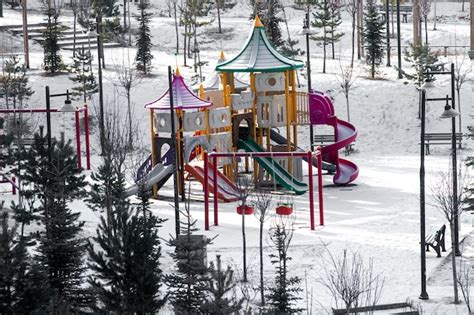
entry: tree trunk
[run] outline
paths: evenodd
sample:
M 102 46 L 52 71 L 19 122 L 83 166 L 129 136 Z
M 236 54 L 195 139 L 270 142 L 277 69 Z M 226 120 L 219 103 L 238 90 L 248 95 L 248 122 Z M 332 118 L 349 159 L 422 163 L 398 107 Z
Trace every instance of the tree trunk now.
M 73 57 L 77 56 L 76 55 L 76 32 L 77 16 L 76 9 L 73 13 Z
M 246 250 L 246 242 L 245 223 L 245 210 L 244 208 L 241 215 L 242 219 L 242 227 L 243 255 L 243 277 L 242 281 L 245 282 L 247 282 L 248 281 L 247 276 L 247 270 L 246 257 L 247 259 Z M 243 204 L 243 208 L 245 207 L 245 204 Z
M 221 23 L 220 8 L 220 0 L 217 0 L 216 3 L 217 9 L 218 23 L 218 27 L 219 33 L 222 33 Z
M 346 101 L 347 117 L 349 123 L 350 121 L 350 112 L 349 108 L 350 110 L 349 97 L 349 91 L 346 91 Z
M 427 46 L 428 44 L 428 34 L 427 21 L 427 17 L 426 15 L 424 19 L 425 29 L 425 42 Z
M 375 60 L 376 59 L 372 58 L 371 67 L 371 77 L 374 78 L 375 76 Z
M 126 94 L 127 94 L 128 115 L 129 127 L 129 149 L 132 150 L 133 146 L 133 140 L 132 123 L 131 104 L 131 99 L 130 90 L 127 90 Z
M 323 43 L 323 73 L 326 73 L 326 45 L 327 44 Z M 324 36 L 326 36 L 325 34 Z
M 183 39 L 184 41 L 183 49 L 184 65 L 186 68 L 187 64 L 187 37 L 188 25 L 186 24 L 185 23 L 184 28 L 185 26 Z
M 356 18 L 354 14 L 352 17 L 352 46 L 351 63 L 351 68 L 353 68 L 355 52 L 355 18 Z
M 124 8 L 123 17 L 123 25 L 122 40 L 125 45 L 125 33 L 127 29 L 127 0 L 124 0 L 123 4 Z
M 264 223 L 262 219 L 260 220 L 259 239 L 259 246 L 260 266 L 260 284 L 261 304 L 262 306 L 265 305 L 264 285 L 264 280 L 263 273 L 264 269 L 263 256 L 263 227 Z

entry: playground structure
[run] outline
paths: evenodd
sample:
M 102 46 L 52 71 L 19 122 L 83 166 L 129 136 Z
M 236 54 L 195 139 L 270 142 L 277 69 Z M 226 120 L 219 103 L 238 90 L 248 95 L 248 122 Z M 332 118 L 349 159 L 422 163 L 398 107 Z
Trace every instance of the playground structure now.
M 90 170 L 90 142 L 89 135 L 88 112 L 88 108 L 86 104 L 81 107 L 75 107 L 73 111 L 75 115 L 75 131 L 77 156 L 77 160 L 78 168 L 82 169 L 81 145 L 80 120 L 80 113 L 83 112 L 85 134 L 86 166 L 87 170 Z M 42 113 L 46 113 L 48 110 L 44 108 L 26 108 L 24 109 L 0 109 L 0 115 L 5 114 L 25 114 Z M 65 112 L 58 108 L 49 109 L 49 113 L 56 113 Z
M 309 192 L 311 229 L 314 229 L 314 210 L 312 170 L 313 165 L 318 168 L 318 177 L 320 213 L 320 224 L 323 224 L 322 195 L 322 169 L 334 174 L 333 181 L 336 185 L 347 185 L 358 177 L 358 168 L 353 162 L 339 158 L 338 151 L 356 140 L 357 132 L 354 126 L 336 117 L 330 98 L 319 92 L 297 92 L 296 70 L 304 66 L 302 62 L 285 57 L 274 49 L 266 36 L 264 27 L 257 16 L 250 35 L 241 51 L 233 58 L 226 60 L 222 52 L 214 73 L 205 88 L 201 84 L 198 97 L 187 87 L 178 69 L 173 76 L 172 89 L 174 112 L 170 112 L 170 89 L 166 90 L 159 98 L 145 105 L 150 112 L 151 154 L 138 171 L 136 180 L 148 188 L 154 187 L 154 196 L 172 174 L 173 154 L 165 149 L 172 141 L 176 141 L 177 154 L 178 186 L 183 194 L 185 177 L 184 173 L 200 182 L 204 188 L 206 222 L 204 227 L 209 228 L 208 215 L 208 205 L 209 191 L 214 194 L 214 225 L 218 223 L 217 199 L 227 202 L 238 201 L 240 194 L 235 180 L 240 176 L 237 158 L 245 160 L 245 173 L 253 173 L 253 181 L 257 189 L 277 184 L 298 196 Z M 298 145 L 298 126 L 311 125 L 328 125 L 334 128 L 335 142 L 314 152 L 304 152 Z M 249 73 L 249 85 L 236 78 L 235 73 Z M 303 180 L 303 161 L 308 163 L 308 185 Z M 174 120 L 176 139 L 161 135 L 171 133 L 172 118 Z M 278 210 L 282 214 L 290 214 L 290 207 L 283 206 Z M 127 196 L 137 191 L 137 184 L 127 189 Z M 239 208 L 241 213 L 251 213 L 250 209 Z M 284 130 L 286 137 L 279 130 Z
M 86 167 L 89 171 L 91 167 L 90 158 L 90 144 L 89 133 L 88 108 L 86 104 L 81 107 L 75 107 L 70 110 L 74 112 L 75 120 L 75 138 L 77 154 L 77 163 L 78 169 L 82 170 L 81 136 L 80 115 L 81 111 L 83 113 L 84 125 L 84 132 Z M 24 114 L 47 113 L 55 113 L 66 112 L 60 109 L 54 108 L 49 109 L 43 108 L 25 108 L 21 109 L 0 109 L 0 115 L 17 114 Z M 16 182 L 16 178 L 14 176 L 10 177 L 5 173 L 0 173 L 0 184 L 8 184 L 12 186 L 11 192 L 14 196 L 20 188 Z M 5 165 L 0 165 L 0 171 L 4 166 Z M 2 127 L 0 130 L 5 130 Z M 0 156 L 2 155 L 0 151 Z

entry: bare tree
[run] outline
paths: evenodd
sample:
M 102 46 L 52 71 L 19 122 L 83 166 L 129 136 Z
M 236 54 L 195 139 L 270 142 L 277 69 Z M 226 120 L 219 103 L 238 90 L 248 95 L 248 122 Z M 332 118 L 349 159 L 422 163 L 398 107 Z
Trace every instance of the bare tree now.
M 471 285 L 472 285 L 471 281 L 471 277 L 472 267 L 467 259 L 461 258 L 459 261 L 459 271 L 457 277 L 457 282 L 461 290 L 461 292 L 469 314 L 472 314 L 472 310 L 470 300 Z
M 350 92 L 353 88 L 353 85 L 357 79 L 357 76 L 354 77 L 354 73 L 353 67 L 343 66 L 341 62 L 341 60 L 339 60 L 339 65 L 340 71 L 338 75 L 336 75 L 340 87 L 343 94 L 344 94 L 346 101 L 347 118 L 350 123 Z
M 454 64 L 455 80 L 455 87 L 457 96 L 458 106 L 457 111 L 461 114 L 461 101 L 460 94 L 463 84 L 471 80 L 468 77 L 472 70 L 472 66 L 469 62 L 469 65 L 465 65 L 466 58 L 464 53 L 462 53 L 462 57 L 459 61 L 459 55 L 455 49 L 455 60 Z M 462 133 L 462 125 L 461 116 L 463 115 L 459 115 L 459 132 Z
M 336 307 L 342 302 L 347 314 L 351 314 L 351 309 L 361 306 L 373 306 L 377 304 L 381 296 L 383 290 L 385 279 L 379 274 L 374 274 L 373 260 L 371 258 L 367 264 L 358 253 L 349 253 L 347 249 L 343 250 L 342 257 L 336 259 L 325 243 L 324 245 L 326 255 L 321 262 L 322 270 L 318 280 L 328 291 L 334 300 Z
M 358 13 L 361 2 L 361 0 L 347 0 L 345 6 L 346 11 L 347 11 L 351 18 L 351 31 L 352 29 L 351 38 L 352 47 L 351 60 L 351 66 L 352 68 L 354 63 L 355 47 L 355 33 L 356 29 L 357 13 Z
M 242 234 L 243 256 L 243 275 L 242 282 L 248 282 L 247 273 L 247 255 L 246 242 L 245 219 L 245 207 L 249 205 L 248 201 L 251 191 L 252 181 L 246 174 L 241 176 L 237 177 L 236 184 L 238 191 L 238 197 L 240 206 L 242 210 L 241 219 L 242 225 Z
M 255 191 L 254 198 L 252 204 L 255 210 L 254 214 L 259 222 L 259 241 L 260 271 L 260 285 L 261 305 L 264 306 L 265 305 L 264 282 L 263 270 L 264 265 L 263 258 L 263 235 L 264 223 L 269 217 L 268 211 L 270 207 L 272 200 L 272 195 L 270 191 L 264 190 Z
M 453 176 L 453 172 L 450 170 L 446 172 L 440 171 L 435 182 L 430 184 L 431 197 L 433 202 L 433 206 L 439 210 L 449 223 L 450 229 L 452 255 L 451 253 L 452 263 L 453 289 L 454 289 L 454 303 L 459 303 L 457 280 L 455 245 L 454 228 L 455 219 L 460 217 L 463 211 L 463 207 L 466 201 L 464 186 L 465 178 L 458 176 L 457 189 L 457 196 L 454 195 Z
M 418 4 L 419 8 L 420 15 L 422 16 L 424 24 L 425 30 L 425 44 L 428 45 L 428 29 L 427 25 L 428 21 L 428 16 L 430 12 L 431 8 L 431 0 L 419 0 Z
M 131 105 L 131 90 L 141 82 L 141 78 L 138 73 L 135 66 L 130 62 L 129 49 L 127 49 L 127 58 L 122 58 L 122 64 L 114 64 L 114 68 L 116 69 L 117 73 L 117 79 L 120 85 L 124 89 L 124 93 L 127 99 L 127 114 L 128 120 L 129 130 L 133 130 L 132 110 Z M 128 143 L 129 149 L 133 149 L 133 132 L 129 132 L 129 141 Z

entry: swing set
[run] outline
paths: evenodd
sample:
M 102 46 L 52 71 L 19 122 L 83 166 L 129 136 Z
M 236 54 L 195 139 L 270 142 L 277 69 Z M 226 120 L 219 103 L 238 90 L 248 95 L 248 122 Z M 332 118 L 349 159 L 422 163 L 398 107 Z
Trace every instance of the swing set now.
M 308 166 L 308 175 L 310 222 L 310 229 L 315 231 L 314 196 L 313 171 L 313 158 L 317 158 L 317 162 L 319 217 L 319 221 L 320 225 L 324 225 L 324 212 L 323 203 L 322 180 L 322 162 L 321 151 L 319 148 L 314 152 L 225 152 L 214 152 L 208 153 L 206 150 L 203 155 L 204 165 L 204 178 L 203 185 L 204 190 L 205 230 L 209 230 L 209 180 L 213 180 L 209 176 L 209 167 L 212 167 L 212 175 L 217 173 L 218 158 L 232 158 L 234 159 L 243 157 L 248 158 L 272 158 L 272 164 L 275 158 L 305 158 L 309 161 Z M 214 225 L 218 227 L 218 185 L 214 183 L 212 192 L 213 196 L 213 213 Z M 293 210 L 293 205 L 289 202 L 279 202 L 276 208 L 276 213 L 280 215 L 290 215 Z M 237 207 L 237 214 L 253 214 L 253 208 L 247 205 Z M 215 174 L 212 178 L 216 178 Z

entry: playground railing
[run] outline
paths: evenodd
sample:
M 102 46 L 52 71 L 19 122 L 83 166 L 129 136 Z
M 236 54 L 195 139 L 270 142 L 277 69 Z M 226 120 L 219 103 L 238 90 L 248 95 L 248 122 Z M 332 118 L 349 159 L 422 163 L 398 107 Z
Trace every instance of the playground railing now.
M 296 95 L 296 119 L 295 123 L 299 125 L 308 124 L 309 124 L 309 107 L 308 94 L 305 92 L 297 92 Z

